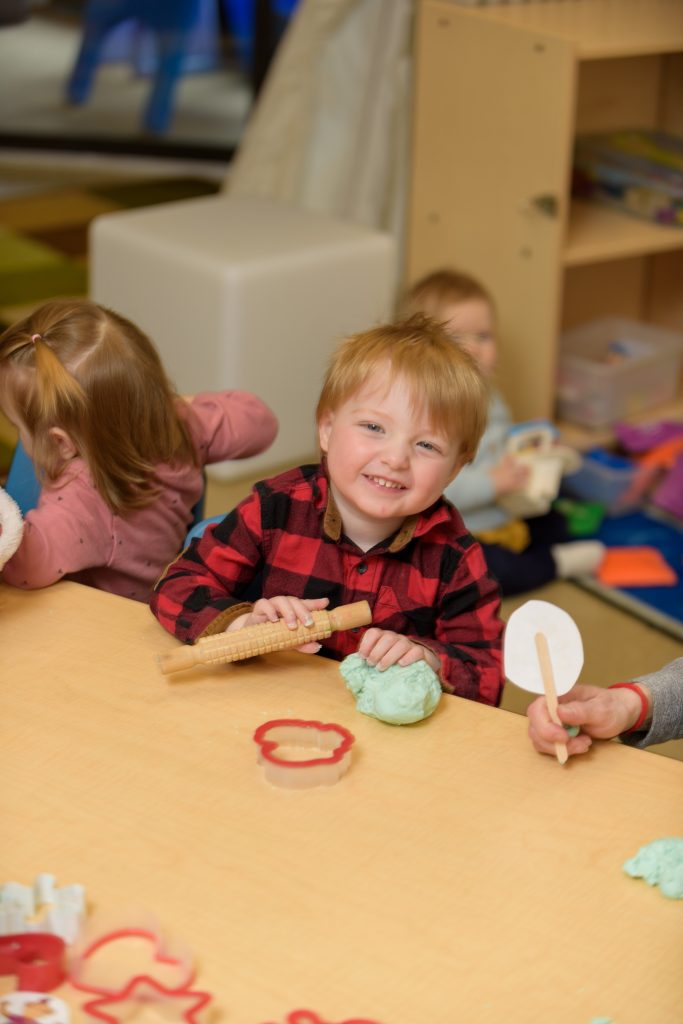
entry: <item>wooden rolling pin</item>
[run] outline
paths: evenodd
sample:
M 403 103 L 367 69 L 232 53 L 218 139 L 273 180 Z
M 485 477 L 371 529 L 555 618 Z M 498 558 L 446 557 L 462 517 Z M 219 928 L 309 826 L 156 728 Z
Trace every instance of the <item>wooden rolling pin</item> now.
M 199 640 L 192 646 L 185 646 L 159 656 L 159 665 L 164 674 L 188 669 L 200 664 L 213 665 L 228 663 L 276 651 L 295 648 L 307 643 L 324 639 L 334 632 L 371 624 L 371 610 L 367 600 L 354 603 L 340 606 L 334 610 L 312 611 L 313 624 L 309 626 L 298 625 L 296 629 L 290 629 L 282 620 L 254 625 L 230 632 L 219 633 Z

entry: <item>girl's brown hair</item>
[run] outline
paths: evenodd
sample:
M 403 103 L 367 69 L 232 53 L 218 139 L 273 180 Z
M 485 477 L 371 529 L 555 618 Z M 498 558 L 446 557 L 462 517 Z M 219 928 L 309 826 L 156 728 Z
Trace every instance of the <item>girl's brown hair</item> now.
M 491 295 L 481 283 L 473 277 L 459 271 L 447 269 L 441 269 L 430 273 L 419 280 L 407 291 L 402 304 L 403 313 L 407 316 L 419 312 L 423 313 L 437 320 L 442 318 L 445 306 L 480 298 L 495 312 L 495 308 Z
M 46 303 L 0 335 L 0 394 L 2 401 L 32 436 L 32 457 L 39 479 L 53 483 L 65 468 L 50 428 L 62 428 L 90 469 L 95 487 L 112 511 L 121 514 L 150 504 L 159 492 L 154 470 L 158 464 L 176 462 L 198 464 L 197 455 L 188 429 L 178 410 L 180 400 L 168 381 L 156 349 L 146 335 L 126 318 L 93 302 L 82 300 L 58 300 Z
M 453 343 L 443 329 L 433 320 L 419 313 L 406 320 L 378 327 L 349 337 L 334 353 L 325 378 L 316 411 L 316 420 L 319 424 L 327 413 L 334 412 L 345 402 L 359 392 L 371 374 L 381 367 L 388 370 L 386 383 L 388 389 L 398 376 L 409 386 L 415 407 L 424 407 L 434 428 L 459 444 L 461 456 L 468 462 L 473 459 L 486 424 L 488 405 L 488 388 L 475 363 L 468 353 Z

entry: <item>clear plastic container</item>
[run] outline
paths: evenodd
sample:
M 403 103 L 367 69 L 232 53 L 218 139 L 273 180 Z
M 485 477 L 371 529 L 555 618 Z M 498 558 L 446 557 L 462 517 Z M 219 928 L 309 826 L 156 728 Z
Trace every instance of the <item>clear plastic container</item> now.
M 603 426 L 672 400 L 677 392 L 681 360 L 683 353 L 683 334 L 636 321 L 617 318 L 602 318 L 568 330 L 561 335 L 557 400 L 558 417 L 589 427 Z
M 632 508 L 638 503 L 640 495 L 638 466 L 629 459 L 600 449 L 594 449 L 584 454 L 582 464 L 578 471 L 564 477 L 562 483 L 562 493 L 583 501 L 600 504 L 611 514 L 623 512 Z

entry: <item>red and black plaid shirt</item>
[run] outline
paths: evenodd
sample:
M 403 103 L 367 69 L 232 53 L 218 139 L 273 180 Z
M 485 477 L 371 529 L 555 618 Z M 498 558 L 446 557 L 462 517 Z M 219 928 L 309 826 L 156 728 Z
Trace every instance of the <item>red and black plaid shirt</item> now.
M 371 606 L 373 626 L 406 635 L 434 651 L 440 659 L 443 690 L 489 704 L 498 704 L 502 690 L 500 597 L 497 582 L 489 575 L 480 546 L 466 530 L 458 511 L 441 499 L 423 514 L 408 518 L 397 532 L 365 553 L 343 535 L 341 519 L 328 489 L 328 480 L 321 465 L 299 467 L 256 485 L 250 495 L 221 522 L 210 528 L 171 565 L 155 587 L 150 606 L 165 629 L 187 643 L 222 629 L 257 597 L 294 596 L 302 598 L 329 597 L 329 608 L 366 599 Z M 334 633 L 323 641 L 323 654 L 340 660 L 358 648 L 361 630 Z

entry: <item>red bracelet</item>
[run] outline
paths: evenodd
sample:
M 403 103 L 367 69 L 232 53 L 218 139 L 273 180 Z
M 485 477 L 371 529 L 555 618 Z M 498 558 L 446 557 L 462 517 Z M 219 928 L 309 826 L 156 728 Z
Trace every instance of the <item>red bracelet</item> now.
M 647 717 L 649 709 L 648 700 L 646 695 L 639 685 L 632 683 L 616 683 L 607 688 L 626 688 L 635 692 L 641 700 L 641 712 L 633 726 L 623 732 L 622 735 L 626 735 L 630 733 L 639 731 Z

